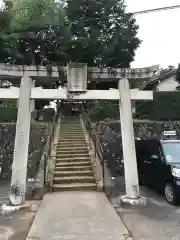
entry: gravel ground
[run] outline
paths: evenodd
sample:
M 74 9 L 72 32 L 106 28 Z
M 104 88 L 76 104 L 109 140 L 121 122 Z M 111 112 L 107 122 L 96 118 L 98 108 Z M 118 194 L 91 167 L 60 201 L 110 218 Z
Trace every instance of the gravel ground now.
M 111 201 L 115 209 L 133 237 L 133 240 L 180 240 L 180 232 L 179 228 L 180 224 L 180 206 L 174 206 L 170 205 L 165 201 L 164 197 L 152 189 L 145 186 L 141 186 L 140 189 L 141 195 L 147 197 L 148 201 L 148 205 L 145 207 L 125 207 L 120 205 L 120 196 L 124 194 L 124 181 L 122 177 L 116 178 L 116 195 L 112 196 Z

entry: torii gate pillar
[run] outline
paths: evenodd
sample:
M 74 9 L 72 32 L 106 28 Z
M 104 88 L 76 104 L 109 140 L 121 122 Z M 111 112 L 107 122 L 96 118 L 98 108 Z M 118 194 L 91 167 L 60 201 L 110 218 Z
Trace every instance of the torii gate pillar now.
M 120 98 L 121 98 L 119 102 L 121 126 L 122 140 L 123 151 L 124 161 L 125 181 L 126 191 L 126 195 L 121 197 L 121 201 L 124 203 L 136 204 L 145 205 L 146 203 L 146 199 L 142 197 L 140 197 L 139 188 L 139 184 L 137 167 L 136 154 L 134 136 L 133 122 L 131 104 L 131 98 L 130 93 L 129 80 L 125 78 L 124 78 L 120 80 L 119 81 L 119 88 Z
M 19 103 L 17 119 L 16 130 L 15 143 L 13 160 L 12 171 L 11 183 L 10 192 L 10 205 L 15 206 L 22 205 L 25 203 L 26 189 L 27 166 L 28 160 L 28 156 L 29 136 L 30 132 L 31 110 L 31 92 L 33 83 L 32 79 L 28 76 L 26 74 L 21 78 L 21 82 L 19 96 Z
M 31 111 L 32 113 L 35 109 L 35 99 L 31 99 L 31 104 L 30 102 L 31 107 Z M 17 99 L 16 101 L 17 105 L 16 103 L 17 109 L 19 106 L 19 99 Z M 32 88 L 35 87 L 35 80 L 33 80 L 32 83 Z

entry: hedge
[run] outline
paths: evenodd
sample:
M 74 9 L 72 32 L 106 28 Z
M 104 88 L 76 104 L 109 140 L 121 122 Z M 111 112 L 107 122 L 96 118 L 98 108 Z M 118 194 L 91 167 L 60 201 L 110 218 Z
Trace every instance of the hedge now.
M 41 121 L 47 122 L 52 121 L 55 114 L 55 112 L 54 108 L 45 108 L 45 109 L 34 111 L 35 116 L 36 115 L 35 119 Z
M 180 91 L 175 91 L 177 92 L 154 92 L 154 99 L 155 100 L 151 101 L 140 102 L 136 104 L 136 114 L 138 118 L 148 119 L 153 120 L 161 121 L 174 120 L 180 120 Z
M 87 104 L 87 109 L 89 113 L 91 120 L 97 122 L 95 121 L 100 121 L 105 119 L 108 118 L 115 119 L 119 118 L 119 106 L 118 102 L 101 101 L 97 101 L 95 102 L 91 102 Z
M 17 118 L 17 115 L 18 109 L 14 107 L 0 107 L 0 122 L 16 122 Z M 35 111 L 32 114 L 32 118 L 34 118 L 34 119 L 46 122 L 52 121 L 53 117 L 55 113 L 54 109 L 52 108 L 48 108 L 46 109 Z
M 17 113 L 18 109 L 14 107 L 0 107 L 0 122 L 15 122 L 17 118 Z
M 152 101 L 136 101 L 136 118 L 142 119 L 146 119 L 158 121 L 173 121 L 180 120 L 180 91 L 176 91 L 172 92 L 154 92 L 154 100 Z M 99 121 L 103 120 L 107 118 L 114 119 L 119 119 L 119 107 L 118 102 L 106 101 L 97 101 L 96 103 L 94 102 L 90 104 L 88 104 L 88 110 L 92 121 Z

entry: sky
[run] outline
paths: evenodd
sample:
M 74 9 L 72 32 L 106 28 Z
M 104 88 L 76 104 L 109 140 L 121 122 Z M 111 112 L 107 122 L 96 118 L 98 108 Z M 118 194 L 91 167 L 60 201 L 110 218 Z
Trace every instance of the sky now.
M 180 7 L 179 9 L 164 11 L 153 13 L 138 15 L 136 17 L 137 22 L 139 26 L 139 30 L 138 37 L 143 41 L 140 46 L 136 53 L 135 60 L 132 64 L 132 67 L 147 67 L 152 65 L 159 64 L 163 67 L 167 67 L 169 65 L 173 65 L 177 66 L 180 61 L 180 30 L 179 32 L 178 27 L 180 20 Z M 129 12 L 131 12 L 143 10 L 155 8 L 180 4 L 180 0 L 126 0 L 127 10 Z
M 180 15 L 180 7 L 179 9 L 164 11 L 153 13 L 138 15 L 136 17 L 137 22 L 139 26 L 139 31 L 138 36 L 142 41 L 141 45 L 136 52 L 135 60 L 131 66 L 134 67 L 146 67 L 158 64 L 165 68 L 169 65 L 173 65 L 177 66 L 180 61 L 180 33 L 179 29 Z M 130 12 L 155 8 L 180 4 L 180 0 L 125 0 L 127 7 L 127 11 Z M 0 4 L 3 2 L 0 0 Z

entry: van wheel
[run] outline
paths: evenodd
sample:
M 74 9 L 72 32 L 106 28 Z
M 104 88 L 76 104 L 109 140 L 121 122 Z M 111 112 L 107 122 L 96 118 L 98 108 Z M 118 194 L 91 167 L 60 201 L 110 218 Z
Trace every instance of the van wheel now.
M 169 203 L 173 205 L 176 205 L 177 201 L 177 197 L 173 184 L 169 183 L 166 183 L 164 187 L 164 194 L 167 201 Z

